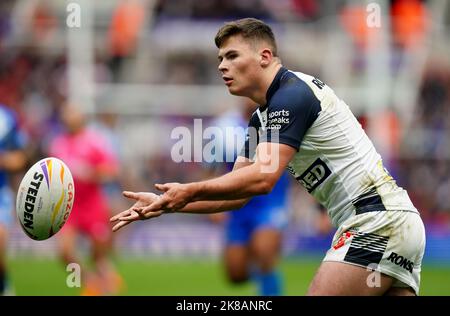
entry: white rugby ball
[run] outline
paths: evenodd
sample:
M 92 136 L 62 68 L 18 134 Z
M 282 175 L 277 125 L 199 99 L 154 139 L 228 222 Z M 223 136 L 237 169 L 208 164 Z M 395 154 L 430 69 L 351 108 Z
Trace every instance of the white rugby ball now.
M 16 211 L 21 225 L 25 233 L 31 238 L 37 240 L 44 240 L 49 238 L 58 232 L 66 222 L 71 212 L 73 206 L 75 189 L 73 178 L 69 169 L 64 162 L 57 158 L 49 157 L 41 160 L 36 163 L 27 171 L 20 184 L 17 195 L 16 204 Z

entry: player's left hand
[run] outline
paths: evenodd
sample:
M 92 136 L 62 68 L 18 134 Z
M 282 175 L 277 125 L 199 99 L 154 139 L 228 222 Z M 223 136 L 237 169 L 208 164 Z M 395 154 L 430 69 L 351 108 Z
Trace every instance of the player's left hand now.
M 160 216 L 164 212 L 160 210 L 149 212 L 144 214 L 138 211 L 142 207 L 151 205 L 154 201 L 159 199 L 161 197 L 153 193 L 143 192 L 138 193 L 126 191 L 122 193 L 125 197 L 130 198 L 136 200 L 136 202 L 133 206 L 126 210 L 110 218 L 110 222 L 116 222 L 115 226 L 112 229 L 114 232 L 134 221 L 141 220 L 146 220 L 151 218 Z
M 154 201 L 151 205 L 144 207 L 135 210 L 144 215 L 150 212 L 161 210 L 167 213 L 175 212 L 181 209 L 192 200 L 192 192 L 188 188 L 188 184 L 172 183 L 167 183 L 165 184 L 155 184 L 155 188 L 161 191 L 165 192 L 160 198 Z

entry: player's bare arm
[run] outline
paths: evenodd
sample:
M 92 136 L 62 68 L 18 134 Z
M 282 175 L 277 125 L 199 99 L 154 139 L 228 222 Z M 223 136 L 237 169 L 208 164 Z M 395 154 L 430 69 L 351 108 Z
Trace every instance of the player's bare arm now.
M 257 148 L 257 157 L 254 163 L 243 157 L 238 157 L 232 172 L 217 178 L 205 181 L 186 184 L 174 183 L 159 184 L 155 185 L 158 190 L 165 191 L 164 195 L 160 196 L 152 193 L 144 193 L 124 192 L 124 196 L 137 200 L 133 206 L 111 218 L 111 222 L 117 222 L 112 231 L 116 231 L 134 221 L 157 217 L 166 212 L 199 213 L 214 213 L 232 210 L 241 208 L 253 196 L 268 193 L 278 180 L 285 168 L 296 151 L 291 147 L 286 145 L 273 143 L 260 143 Z M 166 204 L 177 198 L 182 201 L 182 207 L 171 207 Z M 277 164 L 272 172 L 265 172 L 276 158 Z
M 155 186 L 159 190 L 164 191 L 164 194 L 156 201 L 149 206 L 141 209 L 140 212 L 145 213 L 159 210 L 163 210 L 169 212 L 180 212 L 189 202 L 210 200 L 235 200 L 248 198 L 256 195 L 267 194 L 273 187 L 296 152 L 296 150 L 290 146 L 276 143 L 260 143 L 256 150 L 257 154 L 256 161 L 252 164 L 229 173 L 217 178 L 205 181 L 185 184 L 171 183 Z M 274 166 L 273 164 L 274 160 L 278 163 Z M 273 172 L 266 172 L 270 170 Z
M 160 216 L 163 212 L 159 210 L 145 213 L 140 212 L 141 208 L 147 206 L 151 205 L 154 201 L 161 197 L 153 193 L 143 192 L 138 192 L 138 193 L 126 191 L 122 194 L 128 198 L 136 200 L 136 203 L 128 209 L 112 217 L 110 221 L 116 223 L 112 231 L 116 231 L 134 221 L 141 220 L 145 220 Z M 216 213 L 241 208 L 248 202 L 249 198 L 244 199 L 221 201 L 206 201 L 192 202 L 188 204 L 180 211 L 187 213 Z M 234 165 L 233 170 L 237 170 L 252 164 L 250 160 L 239 155 Z
M 245 198 L 224 200 L 223 198 L 205 201 L 195 201 L 187 203 L 179 212 L 188 213 L 215 213 L 232 210 L 238 209 L 244 206 L 248 201 L 250 197 Z M 243 168 L 253 165 L 253 162 L 246 158 L 241 156 L 238 156 L 234 164 L 232 171 L 236 171 Z M 176 189 L 176 187 L 183 189 L 187 185 L 178 183 L 167 183 L 163 185 L 157 184 L 154 186 L 159 190 L 164 191 L 168 191 L 164 189 L 166 188 Z M 143 208 L 135 208 L 135 212 L 136 211 L 141 213 Z M 150 207 L 150 204 L 146 205 Z

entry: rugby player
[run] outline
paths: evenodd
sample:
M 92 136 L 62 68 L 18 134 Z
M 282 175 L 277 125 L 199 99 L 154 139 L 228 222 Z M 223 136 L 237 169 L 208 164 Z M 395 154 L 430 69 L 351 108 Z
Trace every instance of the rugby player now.
M 11 173 L 19 171 L 25 167 L 27 162 L 27 158 L 25 153 L 26 139 L 18 124 L 16 113 L 4 105 L 0 103 L 0 295 L 5 295 L 12 294 L 13 290 L 11 285 L 8 281 L 6 264 L 7 242 L 7 237 L 8 229 L 13 222 L 14 194 L 11 189 L 9 177 Z
M 384 167 L 380 156 L 345 102 L 335 95 L 332 89 L 319 79 L 303 73 L 286 69 L 278 56 L 276 42 L 271 28 L 264 22 L 251 18 L 226 23 L 216 34 L 215 43 L 218 48 L 219 70 L 231 94 L 250 98 L 259 105 L 249 122 L 249 134 L 243 151 L 236 161 L 232 172 L 210 180 L 183 184 L 177 183 L 155 184 L 156 188 L 164 194 L 124 192 L 125 196 L 136 201 L 132 207 L 111 218 L 116 223 L 112 230 L 117 230 L 133 221 L 153 218 L 165 213 L 214 213 L 242 207 L 251 197 L 269 193 L 285 169 L 326 208 L 333 224 L 337 230 L 331 245 L 308 290 L 308 295 L 416 295 L 419 291 L 421 265 L 425 244 L 425 229 L 418 211 L 412 203 L 406 191 L 400 187 Z M 373 269 L 379 272 L 379 282 L 370 282 Z

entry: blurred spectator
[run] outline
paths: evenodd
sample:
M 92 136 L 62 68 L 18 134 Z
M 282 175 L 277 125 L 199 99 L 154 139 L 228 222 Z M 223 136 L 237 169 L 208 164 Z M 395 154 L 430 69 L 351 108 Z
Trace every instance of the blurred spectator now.
M 423 0 L 391 0 L 391 7 L 392 29 L 395 43 L 401 47 L 406 48 L 411 48 L 420 44 L 421 44 L 427 31 L 428 27 L 430 23 L 427 9 Z
M 31 23 L 30 27 L 33 32 L 33 37 L 36 42 L 40 42 L 45 41 L 48 37 L 52 36 L 56 26 L 57 26 L 57 20 L 49 5 L 45 0 L 37 1 L 37 4 L 32 13 L 31 18 Z
M 227 1 L 215 0 L 204 1 L 200 0 L 181 1 L 173 0 L 159 0 L 156 5 L 155 10 L 157 20 L 176 19 L 192 19 L 199 20 L 203 19 L 212 20 L 228 20 L 247 17 L 250 16 L 261 19 L 271 19 L 272 15 L 265 5 L 264 1 L 260 0 L 231 0 Z
M 13 1 L 8 0 L 0 2 L 0 54 L 4 48 L 3 49 L 3 44 L 7 39 L 11 32 L 10 10 L 12 2 Z
M 114 78 L 117 80 L 121 70 L 122 64 L 125 58 L 130 57 L 135 52 L 139 35 L 142 29 L 146 10 L 141 0 L 121 0 L 115 10 L 112 17 L 109 32 L 109 42 L 111 58 L 111 67 L 113 71 Z
M 37 0 L 33 1 L 21 0 L 14 1 L 14 8 L 12 12 L 13 20 L 13 31 L 16 38 L 17 42 L 34 47 L 39 47 L 47 49 L 45 46 L 53 41 L 56 34 L 59 22 L 53 7 L 48 0 Z
M 291 0 L 292 6 L 295 13 L 303 20 L 309 21 L 315 19 L 319 16 L 321 7 L 320 1 L 314 0 Z
M 425 73 L 419 93 L 419 99 L 414 112 L 413 122 L 410 131 L 405 132 L 402 146 L 403 158 L 400 165 L 400 169 L 402 173 L 401 179 L 406 182 L 413 200 L 428 220 L 435 220 L 443 224 L 450 225 L 450 206 L 448 202 L 448 191 L 444 193 L 449 184 L 448 177 L 450 170 L 450 154 L 448 136 L 450 125 L 450 96 L 448 92 L 450 87 L 450 68 L 442 65 L 431 65 Z
M 376 39 L 375 36 L 378 32 L 378 28 L 369 27 L 367 23 L 368 13 L 364 4 L 356 5 L 349 5 L 345 6 L 341 9 L 339 17 L 344 29 L 350 36 L 356 48 L 360 53 L 364 53 L 369 41 L 369 36 L 371 40 Z

